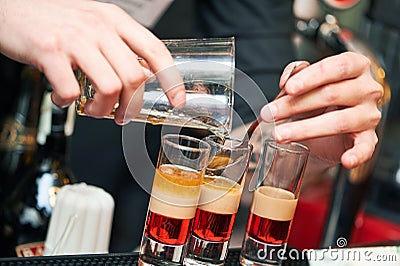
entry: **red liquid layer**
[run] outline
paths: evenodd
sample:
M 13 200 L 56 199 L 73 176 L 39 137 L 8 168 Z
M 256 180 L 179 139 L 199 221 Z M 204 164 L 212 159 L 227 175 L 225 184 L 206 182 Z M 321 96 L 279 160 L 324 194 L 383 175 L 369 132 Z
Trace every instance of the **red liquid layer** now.
M 223 242 L 229 240 L 231 235 L 234 222 L 236 214 L 219 214 L 199 209 L 197 209 L 193 228 L 193 233 L 197 236 L 208 241 Z
M 246 231 L 248 232 L 249 236 L 259 241 L 267 243 L 278 244 L 286 244 L 290 229 L 291 221 L 277 221 L 266 218 L 261 217 L 256 215 L 251 212 L 249 218 L 247 225 Z
M 145 233 L 146 237 L 153 239 L 164 244 L 173 245 L 181 245 L 186 244 L 188 237 L 189 232 L 191 225 L 193 219 L 181 219 L 171 218 L 149 211 L 147 216 L 145 228 Z

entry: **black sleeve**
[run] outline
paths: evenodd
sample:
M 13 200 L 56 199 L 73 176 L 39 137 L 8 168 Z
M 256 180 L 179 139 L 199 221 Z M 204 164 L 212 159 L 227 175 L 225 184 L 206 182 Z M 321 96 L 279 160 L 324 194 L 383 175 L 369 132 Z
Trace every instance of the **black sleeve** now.
M 379 21 L 383 23 L 387 26 L 392 27 L 398 29 L 400 29 L 400 21 L 398 11 L 399 13 L 400 7 L 400 0 L 375 0 L 371 2 L 371 6 L 370 11 L 368 15 L 373 20 Z
M 196 16 L 195 26 L 199 36 L 204 37 L 211 37 L 234 36 L 236 40 L 236 67 L 252 78 L 261 89 L 269 101 L 273 99 L 278 92 L 278 84 L 280 75 L 285 65 L 294 59 L 294 54 L 291 40 L 291 36 L 294 30 L 294 21 L 292 13 L 292 1 L 284 0 L 197 0 L 195 4 L 197 18 Z M 246 122 L 254 118 L 254 114 L 248 107 L 244 100 L 235 96 L 235 109 Z M 245 88 L 239 88 L 235 86 L 236 91 Z M 259 106 L 254 108 L 256 110 L 263 106 Z

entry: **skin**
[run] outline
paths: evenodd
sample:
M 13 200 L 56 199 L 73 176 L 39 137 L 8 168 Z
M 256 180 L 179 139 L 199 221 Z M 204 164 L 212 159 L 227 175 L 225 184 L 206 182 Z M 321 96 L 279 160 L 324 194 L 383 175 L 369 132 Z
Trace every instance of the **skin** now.
M 53 88 L 52 100 L 57 106 L 64 107 L 69 105 L 81 94 L 73 71 L 80 68 L 89 78 L 96 89 L 95 100 L 86 107 L 87 114 L 94 117 L 101 117 L 110 113 L 116 101 L 120 99 L 120 105 L 116 112 L 115 119 L 116 123 L 121 124 L 125 123 L 124 115 L 132 95 L 147 77 L 138 60 L 138 56 L 144 59 L 152 70 L 156 72 L 173 65 L 173 60 L 165 45 L 149 31 L 134 20 L 120 8 L 115 5 L 93 1 L 71 0 L 0 0 L 0 52 L 9 57 L 22 63 L 33 65 L 45 74 Z M 185 99 L 185 92 L 178 72 L 170 69 L 167 75 L 159 75 L 160 82 L 173 106 L 184 103 Z
M 174 69 L 172 57 L 162 42 L 118 7 L 112 4 L 83 0 L 0 0 L 0 52 L 17 61 L 34 66 L 45 74 L 53 88 L 52 101 L 63 108 L 71 103 L 81 94 L 73 71 L 80 68 L 89 78 L 96 89 L 94 100 L 86 106 L 85 112 L 92 117 L 101 117 L 110 113 L 118 99 L 120 104 L 115 114 L 116 124 L 125 124 L 125 114 L 135 115 L 140 108 L 127 109 L 130 99 L 140 102 L 141 85 L 147 76 L 143 70 L 143 61 L 157 76 L 172 105 L 176 107 L 183 106 L 185 99 L 185 93 L 179 73 Z M 314 156 L 332 165 L 339 162 L 348 168 L 356 167 L 371 158 L 378 140 L 375 129 L 381 117 L 377 101 L 383 96 L 382 87 L 372 77 L 370 71 L 370 63 L 366 57 L 353 53 L 344 53 L 339 55 L 330 57 L 305 67 L 291 75 L 283 71 L 280 87 L 286 93 L 267 105 L 261 110 L 260 117 L 267 122 L 275 121 L 279 122 L 291 118 L 289 122 L 277 125 L 275 135 L 277 142 L 301 141 L 309 146 Z
M 304 68 L 293 75 L 286 82 L 282 82 L 287 75 L 284 70 L 281 81 L 281 89 L 285 91 L 285 95 L 271 102 L 262 109 L 260 115 L 263 120 L 267 122 L 274 120 L 277 124 L 275 131 L 276 142 L 285 143 L 293 141 L 301 141 L 310 147 L 312 154 L 330 165 L 336 164 L 340 162 L 347 168 L 353 168 L 365 162 L 371 158 L 378 140 L 375 130 L 381 118 L 381 113 L 378 106 L 378 102 L 383 95 L 383 87 L 373 79 L 370 69 L 370 62 L 365 56 L 350 52 L 329 57 Z M 292 118 L 289 122 L 278 124 L 282 120 Z

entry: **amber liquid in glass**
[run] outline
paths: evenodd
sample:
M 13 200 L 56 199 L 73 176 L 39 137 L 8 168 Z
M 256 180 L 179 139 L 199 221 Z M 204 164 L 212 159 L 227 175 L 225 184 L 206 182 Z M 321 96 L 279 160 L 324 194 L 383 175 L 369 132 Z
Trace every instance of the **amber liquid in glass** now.
M 247 224 L 246 231 L 250 236 L 260 242 L 274 244 L 278 245 L 286 243 L 290 228 L 291 222 L 292 221 L 297 203 L 297 200 L 292 192 L 283 189 L 272 187 L 262 187 L 254 193 L 253 201 Z
M 242 191 L 242 187 L 233 181 L 223 177 L 212 177 L 208 176 L 204 179 L 204 183 L 201 187 L 201 194 L 199 204 L 196 213 L 193 228 L 193 233 L 198 237 L 208 241 L 221 242 L 229 240 L 231 235 L 234 222 L 238 208 Z
M 202 174 L 194 171 L 188 168 L 170 165 L 162 165 L 156 170 L 146 223 L 144 233 L 146 237 L 157 241 L 164 244 L 173 245 L 184 245 L 187 241 L 196 209 L 200 191 L 200 185 L 203 179 Z
M 254 191 L 252 204 L 246 228 L 246 232 L 242 248 L 240 259 L 242 265 L 253 265 L 254 262 L 261 263 L 258 265 L 280 265 L 281 258 L 279 256 L 285 249 L 297 203 L 297 200 L 292 192 L 281 188 L 263 186 Z

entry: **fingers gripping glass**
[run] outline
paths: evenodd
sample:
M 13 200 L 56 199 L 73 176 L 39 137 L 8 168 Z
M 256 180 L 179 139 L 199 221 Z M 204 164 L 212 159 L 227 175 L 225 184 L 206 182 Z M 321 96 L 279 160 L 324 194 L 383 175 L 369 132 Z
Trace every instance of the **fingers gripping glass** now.
M 230 132 L 232 124 L 233 100 L 233 91 L 235 67 L 234 38 L 216 38 L 214 39 L 187 39 L 167 40 L 163 41 L 171 53 L 174 60 L 175 65 L 155 73 L 151 72 L 146 63 L 141 60 L 144 71 L 150 75 L 143 85 L 138 88 L 131 101 L 125 114 L 125 121 L 139 121 L 157 124 L 164 124 L 211 130 L 223 134 Z M 76 110 L 78 114 L 85 115 L 86 104 L 95 100 L 96 90 L 86 75 L 78 70 L 76 75 L 81 89 L 81 94 L 76 103 Z M 172 108 L 164 92 L 182 84 L 182 78 L 186 91 L 186 104 Z M 167 82 L 169 87 L 165 89 L 165 84 L 161 85 L 157 77 L 170 78 L 177 68 L 181 78 Z M 115 109 L 105 118 L 114 118 L 115 110 L 120 105 L 116 102 Z M 141 109 L 137 106 L 141 102 Z

